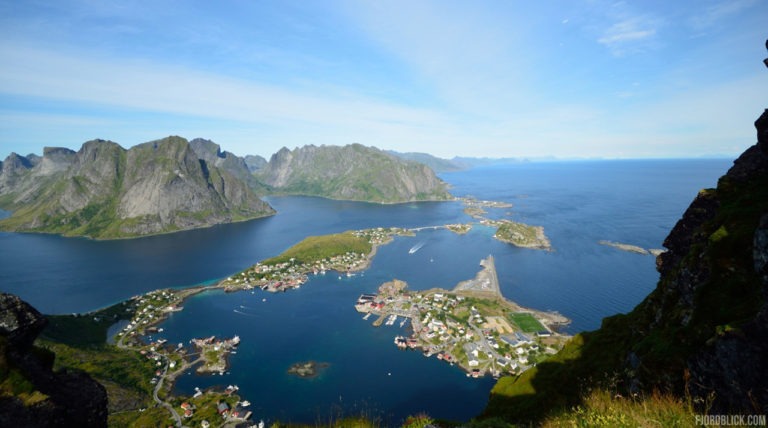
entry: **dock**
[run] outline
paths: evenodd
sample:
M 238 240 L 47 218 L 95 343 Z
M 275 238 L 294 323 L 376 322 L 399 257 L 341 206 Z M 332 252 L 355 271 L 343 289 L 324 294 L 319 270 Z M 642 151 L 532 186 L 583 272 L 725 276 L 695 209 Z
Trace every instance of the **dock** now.
M 379 318 L 374 321 L 373 324 L 374 327 L 379 327 L 384 321 L 387 316 L 386 314 L 383 314 L 379 316 Z

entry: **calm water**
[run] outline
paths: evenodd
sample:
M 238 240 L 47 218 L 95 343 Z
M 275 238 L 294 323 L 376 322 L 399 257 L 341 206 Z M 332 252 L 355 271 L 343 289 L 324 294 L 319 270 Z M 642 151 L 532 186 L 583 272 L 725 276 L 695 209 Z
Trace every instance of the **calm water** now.
M 596 244 L 603 239 L 656 249 L 700 188 L 712 187 L 732 163 L 728 160 L 671 160 L 538 163 L 483 168 L 443 175 L 455 195 L 511 202 L 512 209 L 489 209 L 489 217 L 511 219 L 544 226 L 555 252 L 518 249 L 491 239 L 494 230 L 479 227 L 463 237 L 446 231 L 424 231 L 381 248 L 370 270 L 351 278 L 330 274 L 314 278 L 299 290 L 277 295 L 259 292 L 222 293 L 214 291 L 196 296 L 164 323 L 164 338 L 186 344 L 192 337 L 240 335 L 243 340 L 228 375 L 205 377 L 191 375 L 180 378 L 177 389 L 188 394 L 196 386 L 238 384 L 258 418 L 312 422 L 327 419 L 332 413 L 353 414 L 364 412 L 394 423 L 409 414 L 424 411 L 441 418 L 468 419 L 481 411 L 493 382 L 489 379 L 471 380 L 457 369 L 414 352 L 398 351 L 391 343 L 399 327 L 373 328 L 354 311 L 353 303 L 358 294 L 375 290 L 381 282 L 396 278 L 408 281 L 411 288 L 451 287 L 479 271 L 479 260 L 493 253 L 504 295 L 527 307 L 556 310 L 573 320 L 569 332 L 597 328 L 603 316 L 630 310 L 656 285 L 654 258 L 625 252 Z M 0 233 L 0 289 L 17 294 L 47 314 L 90 311 L 153 289 L 210 282 L 277 254 L 306 236 L 379 226 L 412 227 L 470 221 L 458 203 L 424 203 L 387 206 L 292 197 L 268 199 L 280 214 L 273 217 L 202 230 L 132 240 L 104 242 L 39 235 Z M 317 379 L 308 380 L 291 377 L 284 372 L 293 362 L 310 359 L 328 362 L 332 365 Z M 413 255 L 407 251 L 419 242 L 425 245 Z

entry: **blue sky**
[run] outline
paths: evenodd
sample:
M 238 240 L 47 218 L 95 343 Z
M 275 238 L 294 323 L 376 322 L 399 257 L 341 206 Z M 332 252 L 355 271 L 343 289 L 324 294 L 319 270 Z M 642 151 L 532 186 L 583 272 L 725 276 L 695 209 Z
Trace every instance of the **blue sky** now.
M 768 31 L 768 2 L 763 0 L 623 1 L 582 0 L 529 2 L 519 1 L 226 1 L 0 0 L 0 153 L 41 153 L 43 145 L 76 148 L 93 138 L 111 139 L 126 147 L 170 135 L 209 138 L 238 155 L 257 154 L 267 157 L 283 146 L 360 143 L 386 149 L 427 152 L 444 157 L 461 156 L 594 158 L 735 156 L 755 142 L 753 122 L 768 105 L 768 72 L 762 63 Z

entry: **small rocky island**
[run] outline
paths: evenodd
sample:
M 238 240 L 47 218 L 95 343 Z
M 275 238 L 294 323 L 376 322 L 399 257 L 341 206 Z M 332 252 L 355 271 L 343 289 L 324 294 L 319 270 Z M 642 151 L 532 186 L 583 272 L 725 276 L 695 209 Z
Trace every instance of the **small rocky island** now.
M 239 345 L 240 341 L 239 337 L 235 336 L 231 339 L 219 340 L 214 336 L 211 337 L 198 339 L 192 339 L 191 343 L 199 350 L 201 359 L 203 364 L 197 368 L 197 373 L 222 373 L 228 368 L 227 357 L 232 350 Z
M 298 362 L 291 365 L 287 371 L 288 374 L 294 375 L 301 378 L 309 379 L 317 377 L 323 371 L 331 365 L 325 362 L 318 362 L 311 360 L 304 362 Z

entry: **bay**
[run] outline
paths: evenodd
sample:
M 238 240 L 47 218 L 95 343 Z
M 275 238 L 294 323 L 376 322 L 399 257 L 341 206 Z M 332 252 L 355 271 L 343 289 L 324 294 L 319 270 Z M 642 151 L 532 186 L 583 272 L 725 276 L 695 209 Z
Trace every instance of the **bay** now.
M 354 298 L 393 278 L 406 280 L 412 289 L 449 287 L 476 274 L 479 260 L 493 253 L 503 294 L 524 306 L 558 311 L 574 321 L 566 330 L 571 333 L 598 328 L 602 317 L 630 310 L 656 286 L 655 259 L 597 244 L 602 239 L 657 249 L 700 188 L 712 187 L 732 162 L 717 160 L 658 160 L 528 163 L 480 168 L 441 175 L 453 186 L 452 194 L 508 202 L 514 207 L 488 210 L 488 217 L 505 218 L 543 226 L 555 250 L 551 252 L 521 249 L 492 240 L 493 230 L 479 226 L 462 236 L 443 230 L 425 230 L 412 237 L 402 237 L 381 248 L 370 269 L 351 278 L 330 274 L 314 277 L 299 290 L 274 295 L 257 291 L 226 294 L 216 290 L 193 297 L 163 324 L 165 339 L 186 344 L 192 337 L 240 335 L 243 340 L 225 376 L 182 376 L 177 385 L 178 392 L 190 393 L 195 386 L 238 384 L 242 396 L 251 401 L 256 417 L 304 422 L 324 421 L 336 414 L 366 413 L 393 424 L 420 410 L 441 418 L 466 420 L 482 410 L 493 382 L 489 379 L 469 380 L 460 370 L 414 352 L 398 351 L 391 342 L 399 327 L 373 327 L 353 310 Z M 471 221 L 458 202 L 381 205 L 298 197 L 269 198 L 279 214 L 269 218 L 187 232 L 129 240 L 101 242 L 45 235 L 0 233 L 0 290 L 17 294 L 47 314 L 91 311 L 153 289 L 210 283 L 268 257 L 275 256 L 304 237 L 378 226 L 418 227 Z M 312 359 L 331 363 L 329 368 L 317 379 L 298 379 L 285 373 L 291 363 Z M 418 244 L 423 246 L 411 255 L 408 250 Z

